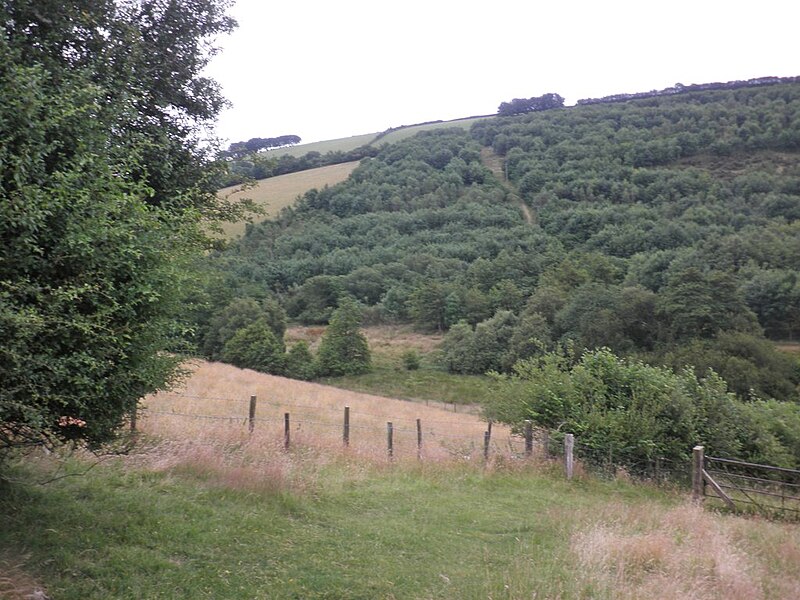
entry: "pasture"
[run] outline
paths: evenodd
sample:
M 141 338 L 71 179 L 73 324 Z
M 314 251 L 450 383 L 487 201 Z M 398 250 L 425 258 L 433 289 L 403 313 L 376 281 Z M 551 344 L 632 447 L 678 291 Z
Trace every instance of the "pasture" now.
M 139 422 L 138 441 L 127 454 L 101 461 L 79 454 L 67 459 L 45 454 L 16 465 L 0 491 L 0 597 L 17 600 L 44 589 L 49 597 L 62 599 L 169 598 L 491 599 L 570 598 L 756 599 L 800 597 L 800 526 L 714 514 L 688 502 L 683 492 L 582 475 L 567 483 L 558 466 L 536 457 L 524 461 L 498 451 L 488 463 L 451 446 L 421 459 L 400 453 L 390 462 L 383 449 L 384 437 L 371 438 L 368 430 L 392 417 L 396 422 L 419 417 L 444 434 L 470 437 L 485 427 L 476 416 L 287 380 L 216 364 L 197 362 L 182 387 L 147 398 Z M 347 449 L 342 445 L 338 415 L 341 402 L 347 402 L 363 431 Z M 272 430 L 270 415 L 287 410 L 305 421 L 284 450 L 281 430 Z M 258 422 L 249 436 L 245 418 L 228 419 L 233 413 L 247 416 L 248 395 L 258 394 Z M 510 434 L 497 428 L 497 441 Z
M 245 198 L 253 200 L 256 204 L 264 210 L 263 219 L 268 219 L 277 215 L 282 208 L 292 205 L 297 198 L 309 190 L 315 188 L 319 189 L 325 186 L 332 186 L 345 180 L 359 164 L 359 161 L 343 163 L 300 172 L 282 175 L 257 181 L 254 187 L 242 190 L 240 185 L 221 189 L 218 194 L 224 197 L 229 196 L 234 200 Z M 226 239 L 233 239 L 242 235 L 246 229 L 246 223 L 242 222 L 222 224 L 223 233 Z
M 318 152 L 321 154 L 325 154 L 329 152 L 348 152 L 362 146 L 371 144 L 378 134 L 377 132 L 364 134 L 343 138 L 314 142 L 270 150 L 265 152 L 266 155 L 276 157 L 284 155 L 289 155 L 295 157 L 300 157 L 310 152 Z

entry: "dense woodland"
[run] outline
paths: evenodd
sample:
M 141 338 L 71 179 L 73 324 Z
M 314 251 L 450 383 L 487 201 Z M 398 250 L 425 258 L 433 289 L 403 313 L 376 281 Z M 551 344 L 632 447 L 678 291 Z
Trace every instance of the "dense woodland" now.
M 800 330 L 800 83 L 782 83 L 768 86 L 698 91 L 489 119 L 475 124 L 470 131 L 442 128 L 383 148 L 376 156 L 364 160 L 348 181 L 331 188 L 310 191 L 277 219 L 251 226 L 243 239 L 213 257 L 207 308 L 199 313 L 201 342 L 210 340 L 233 301 L 278 302 L 290 319 L 307 324 L 325 324 L 344 295 L 356 299 L 367 322 L 411 322 L 423 330 L 448 331 L 442 351 L 442 366 L 456 373 L 512 372 L 514 363 L 560 349 L 609 348 L 614 354 L 679 371 L 690 364 L 699 375 L 713 368 L 740 399 L 797 400 L 800 377 L 796 361 L 777 351 L 771 340 L 797 340 Z M 502 173 L 490 171 L 486 157 L 502 158 Z M 206 342 L 207 355 L 222 349 Z

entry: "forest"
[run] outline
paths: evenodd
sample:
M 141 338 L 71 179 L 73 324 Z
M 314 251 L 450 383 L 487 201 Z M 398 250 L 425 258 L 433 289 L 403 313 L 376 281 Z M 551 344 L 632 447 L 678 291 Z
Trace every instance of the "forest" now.
M 224 343 L 217 333 L 237 318 L 234 303 L 278 307 L 294 322 L 325 325 L 344 296 L 358 302 L 364 323 L 412 323 L 421 330 L 447 332 L 442 349 L 442 367 L 456 373 L 513 373 L 516 363 L 556 352 L 606 348 L 618 356 L 678 372 L 689 365 L 700 375 L 712 369 L 739 400 L 797 401 L 800 376 L 796 359 L 775 349 L 775 340 L 797 340 L 800 330 L 800 83 L 784 82 L 772 85 L 700 90 L 495 118 L 476 123 L 470 131 L 442 128 L 387 146 L 363 161 L 344 184 L 308 192 L 275 220 L 251 225 L 242 239 L 212 256 L 207 267 L 210 282 L 197 317 L 198 341 L 208 356 L 218 357 Z M 487 157 L 502 160 L 503 175 L 491 171 Z M 525 219 L 519 203 L 526 205 L 531 218 Z

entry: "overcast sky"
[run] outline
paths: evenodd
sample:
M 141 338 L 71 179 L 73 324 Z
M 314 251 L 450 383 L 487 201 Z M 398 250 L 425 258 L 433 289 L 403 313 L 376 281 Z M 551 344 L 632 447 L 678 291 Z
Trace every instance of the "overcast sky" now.
M 222 114 L 216 133 L 228 142 L 290 134 L 299 135 L 304 143 L 382 131 L 390 127 L 428 121 L 494 113 L 502 101 L 554 92 L 564 96 L 568 106 L 580 98 L 664 88 L 679 82 L 685 84 L 769 76 L 800 76 L 800 46 L 798 42 L 799 0 L 720 0 L 607 0 L 538 1 L 496 0 L 483 2 L 440 0 L 238 0 L 232 11 L 240 26 L 232 35 L 218 40 L 221 50 L 207 70 L 220 84 L 233 107 Z

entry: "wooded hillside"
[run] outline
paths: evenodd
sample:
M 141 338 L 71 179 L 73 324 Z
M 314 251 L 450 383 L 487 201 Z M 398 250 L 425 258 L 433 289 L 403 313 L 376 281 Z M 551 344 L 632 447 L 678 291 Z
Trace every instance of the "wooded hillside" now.
M 675 367 L 716 368 L 740 396 L 796 398 L 797 364 L 774 349 L 767 339 L 796 339 L 800 332 L 800 84 L 783 83 L 755 88 L 710 90 L 553 110 L 476 122 L 469 132 L 452 128 L 426 132 L 383 148 L 377 156 L 363 160 L 348 181 L 334 187 L 311 191 L 274 221 L 255 225 L 241 241 L 212 259 L 224 282 L 213 295 L 211 314 L 237 297 L 277 297 L 291 318 L 303 323 L 325 323 L 343 293 L 357 298 L 370 322 L 412 322 L 424 329 L 450 331 L 444 362 L 455 372 L 507 371 L 515 361 L 567 342 L 579 349 L 606 346 L 616 352 Z M 480 158 L 489 149 L 500 158 L 508 183 L 494 174 Z M 532 212 L 534 224 L 525 221 L 518 205 L 520 197 Z

